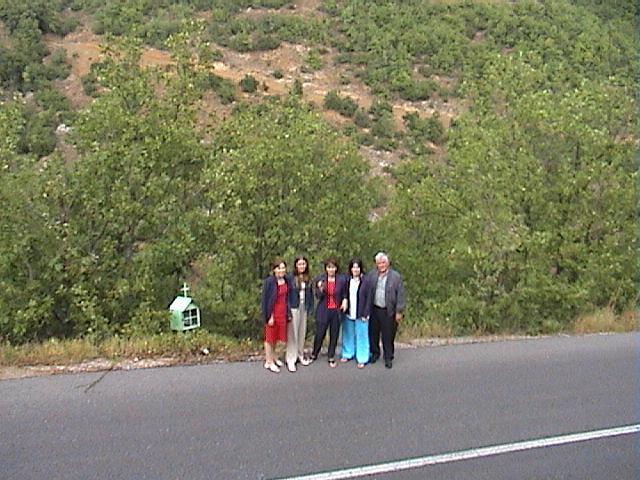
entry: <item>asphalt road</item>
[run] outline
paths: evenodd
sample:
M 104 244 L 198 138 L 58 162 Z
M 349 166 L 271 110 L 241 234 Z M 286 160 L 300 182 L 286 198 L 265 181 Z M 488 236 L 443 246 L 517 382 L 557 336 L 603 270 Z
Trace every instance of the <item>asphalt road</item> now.
M 295 373 L 268 374 L 259 363 L 240 363 L 56 376 L 0 381 L 0 479 L 260 479 L 281 478 L 565 435 L 640 423 L 638 334 L 568 337 L 398 350 L 392 371 L 379 362 L 359 371 L 352 362 L 331 370 L 323 359 Z M 640 436 L 636 433 L 372 475 L 379 479 L 640 479 Z

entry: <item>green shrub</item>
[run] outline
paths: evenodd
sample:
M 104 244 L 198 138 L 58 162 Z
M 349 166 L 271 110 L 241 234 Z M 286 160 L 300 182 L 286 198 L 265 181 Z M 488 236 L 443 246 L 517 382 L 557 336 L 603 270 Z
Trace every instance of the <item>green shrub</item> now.
M 361 145 L 370 146 L 374 144 L 375 143 L 375 139 L 373 135 L 369 132 L 358 132 L 356 136 L 356 142 Z
M 214 90 L 222 103 L 227 104 L 233 103 L 236 99 L 236 92 L 234 84 L 229 80 L 223 78 L 211 73 L 206 76 L 208 86 Z
M 146 43 L 157 48 L 163 48 L 167 39 L 180 31 L 181 22 L 174 19 L 159 17 L 158 18 L 154 18 L 144 24 L 140 34 Z
M 266 34 L 259 32 L 253 36 L 250 43 L 252 51 L 264 51 L 276 49 L 280 46 L 280 41 L 278 37 L 273 35 Z
M 438 91 L 438 85 L 432 80 L 419 80 L 409 82 L 399 89 L 399 93 L 402 98 L 411 101 L 415 101 L 428 100 L 434 93 Z
M 228 43 L 228 47 L 232 49 L 242 53 L 252 51 L 253 47 L 252 38 L 248 33 L 242 32 L 230 38 Z
M 67 59 L 67 54 L 66 50 L 61 48 L 53 51 L 49 59 L 49 63 L 47 66 L 47 78 L 50 80 L 67 78 L 71 71 L 71 66 Z
M 435 112 L 432 116 L 422 119 L 415 111 L 404 115 L 405 124 L 411 135 L 414 139 L 426 141 L 430 141 L 436 144 L 443 144 L 445 137 L 445 130 L 440 120 L 438 112 Z
M 374 147 L 378 150 L 382 150 L 391 152 L 398 148 L 398 143 L 396 139 L 392 137 L 377 137 L 374 142 Z
M 308 72 L 313 72 L 321 69 L 324 63 L 321 55 L 317 49 L 311 49 L 306 57 L 305 62 L 306 67 Z
M 348 117 L 353 117 L 358 109 L 357 103 L 349 97 L 341 97 L 337 91 L 331 90 L 325 95 L 324 104 L 325 108 L 336 111 L 342 115 Z
M 391 104 L 386 100 L 380 98 L 376 98 L 372 103 L 369 109 L 369 112 L 372 116 L 375 121 L 382 117 L 392 114 L 393 109 Z
M 36 102 L 43 110 L 51 112 L 55 115 L 55 123 L 57 124 L 62 123 L 69 124 L 74 117 L 71 105 L 69 101 L 63 94 L 52 88 L 46 88 L 36 92 L 34 96 Z
M 55 128 L 55 115 L 49 112 L 31 112 L 27 117 L 27 121 L 19 145 L 21 153 L 32 154 L 39 158 L 49 155 L 54 151 L 57 142 L 54 130 Z
M 395 124 L 392 114 L 388 113 L 374 119 L 371 128 L 371 132 L 375 137 L 380 138 L 385 138 L 393 136 L 395 132 Z
M 293 83 L 290 92 L 293 96 L 301 97 L 303 94 L 303 85 L 301 80 L 297 78 L 296 78 Z
M 369 128 L 371 125 L 371 118 L 364 109 L 358 108 L 355 113 L 353 119 L 354 117 L 354 122 L 358 127 L 363 128 Z
M 258 81 L 251 75 L 246 74 L 240 81 L 239 84 L 241 90 L 246 93 L 256 93 L 258 86 Z
M 97 76 L 94 72 L 89 72 L 89 73 L 81 77 L 81 83 L 83 88 L 83 92 L 88 96 L 93 97 L 97 97 L 98 95 L 99 82 Z

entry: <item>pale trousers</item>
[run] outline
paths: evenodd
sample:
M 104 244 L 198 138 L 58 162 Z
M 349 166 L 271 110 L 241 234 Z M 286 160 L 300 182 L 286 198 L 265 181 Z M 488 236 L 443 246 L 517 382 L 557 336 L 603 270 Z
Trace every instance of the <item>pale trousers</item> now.
M 294 365 L 298 360 L 303 358 L 304 354 L 304 348 L 306 335 L 307 317 L 306 309 L 302 308 L 291 308 L 292 320 L 288 324 L 287 331 L 286 360 L 287 364 Z
M 342 358 L 349 359 L 356 358 L 357 363 L 365 364 L 369 361 L 370 351 L 368 325 L 368 321 L 361 319 L 355 319 L 345 316 L 342 325 L 342 350 L 341 354 Z

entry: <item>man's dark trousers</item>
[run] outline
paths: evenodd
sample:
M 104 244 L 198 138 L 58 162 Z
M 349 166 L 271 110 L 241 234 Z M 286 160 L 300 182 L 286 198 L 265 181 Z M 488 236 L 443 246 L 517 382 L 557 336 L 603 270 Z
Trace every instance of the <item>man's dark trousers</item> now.
M 369 332 L 370 348 L 372 359 L 376 359 L 380 357 L 380 336 L 382 340 L 383 353 L 385 362 L 393 360 L 394 356 L 394 342 L 397 328 L 397 324 L 394 317 L 387 314 L 387 309 L 373 306 L 370 317 Z

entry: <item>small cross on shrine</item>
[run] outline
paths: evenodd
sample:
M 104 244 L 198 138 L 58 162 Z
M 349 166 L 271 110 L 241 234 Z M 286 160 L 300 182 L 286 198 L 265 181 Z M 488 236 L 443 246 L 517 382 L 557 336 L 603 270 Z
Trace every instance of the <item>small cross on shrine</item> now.
M 184 297 L 188 297 L 189 288 L 186 283 L 185 281 L 183 284 L 183 287 L 181 288 L 182 296 Z

